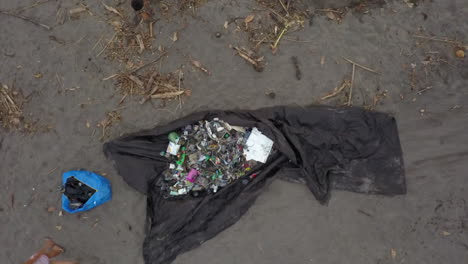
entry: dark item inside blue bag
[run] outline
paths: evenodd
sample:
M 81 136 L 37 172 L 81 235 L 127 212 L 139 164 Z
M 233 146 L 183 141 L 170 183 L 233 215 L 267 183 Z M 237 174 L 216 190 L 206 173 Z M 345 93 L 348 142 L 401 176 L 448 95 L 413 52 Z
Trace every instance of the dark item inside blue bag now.
M 65 186 L 65 190 L 64 195 L 70 200 L 70 204 L 69 205 L 71 209 L 75 210 L 82 207 L 90 198 L 97 191 L 92 188 L 78 180 L 74 177 L 71 177 L 67 179 Z
M 77 171 L 69 171 L 64 173 L 62 177 L 62 185 L 64 189 L 64 192 L 62 196 L 62 207 L 66 212 L 73 213 L 86 211 L 91 209 L 112 199 L 111 183 L 107 179 L 95 173 L 82 170 Z

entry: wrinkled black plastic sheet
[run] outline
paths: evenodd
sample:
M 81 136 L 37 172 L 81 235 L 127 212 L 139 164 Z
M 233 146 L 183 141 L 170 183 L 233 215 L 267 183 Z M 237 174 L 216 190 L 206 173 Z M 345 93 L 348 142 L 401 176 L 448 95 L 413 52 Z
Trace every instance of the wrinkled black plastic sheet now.
M 389 115 L 357 108 L 337 108 L 321 106 L 311 107 L 275 107 L 249 111 L 208 111 L 195 113 L 167 124 L 116 139 L 105 144 L 104 151 L 107 157 L 115 162 L 115 166 L 119 173 L 130 186 L 147 195 L 147 219 L 148 229 L 143 248 L 144 259 L 147 264 L 164 264 L 172 262 L 177 255 L 194 248 L 233 224 L 246 212 L 260 194 L 263 188 L 277 176 L 297 182 L 304 182 L 319 202 L 327 203 L 332 188 L 370 194 L 395 195 L 406 193 L 406 189 L 402 153 L 395 119 Z M 160 156 L 160 152 L 166 150 L 168 142 L 167 134 L 184 126 L 202 120 L 209 120 L 217 117 L 231 124 L 246 127 L 256 127 L 275 142 L 275 153 L 270 156 L 266 163 L 251 171 L 258 175 L 247 184 L 237 181 L 214 194 L 199 198 L 188 197 L 165 199 L 159 187 L 161 174 L 168 166 L 166 158 Z

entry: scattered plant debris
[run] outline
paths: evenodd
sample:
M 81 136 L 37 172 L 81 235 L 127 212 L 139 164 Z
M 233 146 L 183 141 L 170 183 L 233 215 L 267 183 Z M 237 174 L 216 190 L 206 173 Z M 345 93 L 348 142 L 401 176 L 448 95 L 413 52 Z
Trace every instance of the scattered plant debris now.
M 119 111 L 118 110 L 114 110 L 107 113 L 105 118 L 97 124 L 97 127 L 101 129 L 102 131 L 102 133 L 100 139 L 102 141 L 107 138 L 109 137 L 109 133 L 108 129 L 114 125 L 116 123 L 121 121 L 121 116 Z
M 238 52 L 236 54 L 252 65 L 254 69 L 258 72 L 262 72 L 264 69 L 264 64 L 263 62 L 264 58 L 263 56 L 261 57 L 257 55 L 252 51 L 242 47 L 231 47 Z
M 211 75 L 211 72 L 204 66 L 198 61 L 196 60 L 192 60 L 191 62 L 193 66 L 200 70 L 201 71 L 208 75 Z
M 0 83 L 0 123 L 2 127 L 8 130 L 15 130 L 28 133 L 33 133 L 39 131 L 51 129 L 51 126 L 43 127 L 39 126 L 38 121 L 31 121 L 24 115 L 23 110 L 24 105 L 27 101 L 23 94 L 9 87 L 5 84 Z
M 248 34 L 249 40 L 253 45 L 255 50 L 258 50 L 262 44 L 269 44 L 273 52 L 276 53 L 281 40 L 288 33 L 297 31 L 304 27 L 304 24 L 309 15 L 299 7 L 298 7 L 294 1 L 274 0 L 256 0 L 262 6 L 264 11 L 259 11 L 255 14 L 251 14 L 247 16 L 239 24 L 239 19 L 235 18 L 224 25 L 225 29 L 230 23 L 235 23 L 242 30 Z
M 128 96 L 137 96 L 141 97 L 140 101 L 141 105 L 150 99 L 175 99 L 181 96 L 191 96 L 191 91 L 187 89 L 184 89 L 183 78 L 179 78 L 177 71 L 172 73 L 161 74 L 153 68 L 148 70 L 140 75 L 135 73 L 131 74 L 118 74 L 116 78 L 120 93 L 123 96 L 121 101 L 125 100 Z
M 341 93 L 345 88 L 350 87 L 351 82 L 350 81 L 345 79 L 346 80 L 343 80 L 341 85 L 340 86 L 335 88 L 332 92 L 322 97 L 321 100 L 326 100 L 334 97 Z

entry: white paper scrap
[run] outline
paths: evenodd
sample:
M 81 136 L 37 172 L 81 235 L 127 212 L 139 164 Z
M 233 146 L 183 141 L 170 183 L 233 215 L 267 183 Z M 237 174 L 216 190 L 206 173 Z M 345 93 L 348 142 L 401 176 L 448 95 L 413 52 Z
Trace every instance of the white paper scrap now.
M 266 162 L 270 154 L 274 142 L 266 136 L 261 133 L 255 126 L 252 130 L 250 135 L 246 143 L 246 148 L 244 148 L 244 154 L 247 160 L 254 160 L 262 163 Z
M 177 155 L 178 152 L 181 146 L 182 145 L 175 144 L 177 143 L 169 142 L 169 144 L 166 152 L 172 155 Z

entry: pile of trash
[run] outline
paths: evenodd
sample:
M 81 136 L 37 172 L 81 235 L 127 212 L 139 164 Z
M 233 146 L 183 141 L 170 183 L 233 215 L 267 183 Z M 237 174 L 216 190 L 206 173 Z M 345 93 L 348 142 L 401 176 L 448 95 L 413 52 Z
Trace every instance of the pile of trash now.
M 169 160 L 168 167 L 163 173 L 161 188 L 166 197 L 180 196 L 190 194 L 195 198 L 205 194 L 215 193 L 220 189 L 242 178 L 242 183 L 247 184 L 249 180 L 255 178 L 256 174 L 249 173 L 257 164 L 266 162 L 272 150 L 273 141 L 261 133 L 256 127 L 250 128 L 237 126 L 233 126 L 218 118 L 210 120 L 203 120 L 191 125 L 187 125 L 179 131 L 168 133 L 169 144 L 167 150 L 160 154 Z

